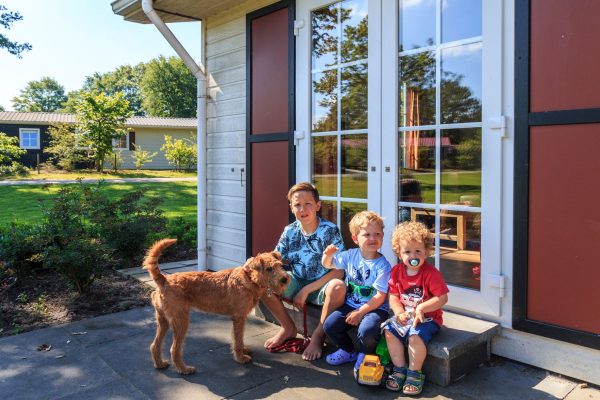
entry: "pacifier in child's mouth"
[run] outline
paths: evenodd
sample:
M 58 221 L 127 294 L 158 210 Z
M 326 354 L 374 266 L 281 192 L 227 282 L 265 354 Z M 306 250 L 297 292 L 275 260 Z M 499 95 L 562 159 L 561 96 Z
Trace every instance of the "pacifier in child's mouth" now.
M 408 260 L 408 264 L 413 267 L 417 267 L 420 263 L 420 259 L 418 258 L 412 258 Z

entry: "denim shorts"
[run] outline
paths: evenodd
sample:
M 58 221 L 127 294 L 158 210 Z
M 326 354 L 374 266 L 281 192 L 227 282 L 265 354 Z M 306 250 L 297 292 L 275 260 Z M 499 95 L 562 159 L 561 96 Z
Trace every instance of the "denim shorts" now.
M 406 346 L 408 343 L 408 338 L 413 335 L 417 335 L 421 338 L 425 345 L 429 343 L 434 335 L 439 332 L 440 328 L 438 324 L 432 321 L 422 323 L 418 324 L 416 328 L 411 326 L 406 335 L 402 337 L 394 328 L 390 328 L 389 323 L 383 328 L 388 330 Z
M 295 276 L 289 271 L 286 271 L 290 277 L 290 282 L 282 296 L 285 298 L 292 300 L 297 293 L 304 287 L 313 282 L 311 281 L 302 279 Z M 318 290 L 317 290 L 309 294 L 307 298 L 307 302 L 317 305 L 323 305 L 325 300 L 325 291 L 327 287 L 331 282 L 331 280 Z

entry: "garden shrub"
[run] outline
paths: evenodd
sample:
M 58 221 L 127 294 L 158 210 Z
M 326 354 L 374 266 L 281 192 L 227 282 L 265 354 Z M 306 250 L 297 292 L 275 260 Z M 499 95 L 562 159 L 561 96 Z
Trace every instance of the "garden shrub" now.
M 158 153 L 154 152 L 150 153 L 149 151 L 143 150 L 140 145 L 134 144 L 134 148 L 135 150 L 130 153 L 134 161 L 134 165 L 137 170 L 141 169 L 146 163 L 151 163 L 153 159 Z
M 118 200 L 110 200 L 97 189 L 87 192 L 88 200 L 90 207 L 90 220 L 94 225 L 100 238 L 113 250 L 115 255 L 130 264 L 135 263 L 144 253 L 145 249 L 150 243 L 152 232 L 166 232 L 166 220 L 161 209 L 156 208 L 163 200 L 155 197 L 151 198 L 146 196 L 147 188 L 142 188 L 129 192 Z
M 14 272 L 19 277 L 23 277 L 30 274 L 34 271 L 42 268 L 42 255 L 45 245 L 45 241 L 39 225 L 22 224 L 14 222 L 0 229 L 0 260 L 4 266 Z
M 173 140 L 171 136 L 165 134 L 165 142 L 161 148 L 162 151 L 164 151 L 166 159 L 168 160 L 169 164 L 173 165 L 177 171 L 184 169 L 190 169 L 196 164 L 197 158 L 197 147 L 196 143 L 188 139 L 181 139 Z
M 190 221 L 186 220 L 182 217 L 175 217 L 177 218 L 170 219 L 167 224 L 167 236 L 170 238 L 177 238 L 178 243 L 190 248 L 195 249 L 197 246 L 197 223 L 194 221 Z
M 75 237 L 63 244 L 58 240 L 46 249 L 44 259 L 45 265 L 55 270 L 67 279 L 79 293 L 87 292 L 94 280 L 103 274 L 110 262 L 110 251 L 97 239 L 85 237 Z

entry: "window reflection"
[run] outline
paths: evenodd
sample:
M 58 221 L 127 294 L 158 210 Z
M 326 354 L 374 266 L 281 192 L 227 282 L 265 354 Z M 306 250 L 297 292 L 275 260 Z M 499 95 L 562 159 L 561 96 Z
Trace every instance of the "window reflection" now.
M 342 69 L 341 78 L 341 130 L 366 129 L 367 127 L 368 94 L 367 89 L 368 84 L 367 79 L 367 66 L 362 64 L 352 66 Z
M 353 0 L 341 2 L 340 17 L 342 30 L 341 47 L 341 59 L 343 63 L 348 62 L 367 59 L 368 55 L 368 4 L 367 0 Z
M 328 132 L 337 130 L 337 74 L 335 70 L 329 70 L 322 73 L 313 74 L 313 79 L 312 84 L 313 88 L 312 103 L 312 132 Z
M 435 131 L 431 130 L 415 130 L 411 131 L 400 132 L 399 143 L 400 147 L 399 151 L 400 191 L 400 201 L 407 202 L 413 202 L 434 203 L 436 182 L 435 177 L 436 144 Z
M 341 202 L 341 215 L 340 228 L 344 242 L 346 248 L 353 248 L 358 247 L 352 239 L 351 234 L 349 230 L 349 223 L 352 218 L 355 214 L 359 212 L 367 209 L 367 204 L 363 203 L 347 202 Z
M 415 126 L 435 124 L 435 61 L 434 52 L 429 51 L 412 55 L 405 55 L 400 57 L 400 76 L 399 80 L 400 114 L 399 116 L 402 126 Z
M 317 188 L 321 196 L 337 196 L 337 136 L 313 137 L 313 155 L 312 159 L 313 167 L 313 183 Z
M 443 49 L 441 55 L 441 117 L 442 123 L 450 123 L 473 122 L 481 121 L 481 95 L 482 43 L 475 43 L 447 48 Z
M 338 12 L 336 3 L 332 5 L 313 11 L 311 20 L 312 34 L 312 69 L 321 69 L 330 66 L 337 64 L 338 35 L 339 36 L 337 20 L 338 20 Z
M 440 270 L 446 282 L 450 284 L 480 290 L 481 265 L 481 213 L 450 211 L 442 210 L 440 217 Z
M 434 0 L 423 0 L 419 1 L 411 0 L 400 0 L 400 18 L 399 22 L 400 28 L 400 37 L 399 39 L 400 51 L 414 49 L 433 45 L 435 36 L 435 13 L 436 9 Z
M 456 204 L 480 207 L 481 202 L 481 128 L 441 130 L 441 141 L 449 145 L 441 148 L 441 202 L 447 204 Z
M 480 36 L 482 33 L 482 7 L 481 0 L 442 0 L 441 20 L 442 30 L 441 34 L 443 43 Z
M 367 198 L 367 142 L 368 140 L 367 135 L 361 134 L 357 135 L 342 135 L 341 162 L 342 169 L 341 174 L 341 196 L 352 198 Z

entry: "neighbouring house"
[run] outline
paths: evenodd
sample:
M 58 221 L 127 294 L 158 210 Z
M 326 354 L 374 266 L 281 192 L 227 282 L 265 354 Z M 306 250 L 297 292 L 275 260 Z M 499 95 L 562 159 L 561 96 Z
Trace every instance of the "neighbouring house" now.
M 173 168 L 168 162 L 161 147 L 165 142 L 165 135 L 171 136 L 174 140 L 181 139 L 189 139 L 195 142 L 197 125 L 197 118 L 175 118 L 134 116 L 127 119 L 126 126 L 128 133 L 119 140 L 114 140 L 113 148 L 121 153 L 123 164 L 120 168 L 127 169 L 135 168 L 131 153 L 135 149 L 135 145 L 139 146 L 144 150 L 158 153 L 151 162 L 144 165 L 144 169 L 169 169 Z M 42 151 L 49 143 L 48 127 L 57 124 L 76 124 L 75 114 L 61 113 L 33 112 L 17 112 L 5 111 L 0 113 L 0 132 L 19 138 L 19 146 L 28 152 L 21 157 L 21 162 L 28 167 L 36 167 L 38 163 L 47 162 L 48 155 Z
M 199 80 L 199 141 L 206 139 L 206 148 L 199 147 L 199 185 L 207 188 L 199 194 L 199 262 L 211 269 L 229 268 L 260 250 L 272 249 L 290 217 L 285 194 L 291 184 L 311 180 L 322 194 L 322 214 L 345 230 L 350 217 L 359 209 L 379 211 L 386 220 L 384 256 L 396 261 L 388 240 L 396 223 L 406 218 L 425 221 L 436 235 L 435 252 L 430 261 L 442 272 L 451 290 L 448 310 L 499 323 L 503 331 L 492 341 L 492 353 L 600 385 L 600 298 L 595 294 L 600 284 L 600 273 L 593 251 L 600 239 L 600 178 L 600 91 L 597 83 L 600 60 L 598 49 L 600 2 L 589 0 L 342 0 L 290 0 L 275 2 L 268 0 L 113 0 L 112 10 L 129 22 L 155 24 L 171 44 L 175 43 L 162 22 L 201 21 L 202 69 L 186 61 Z

